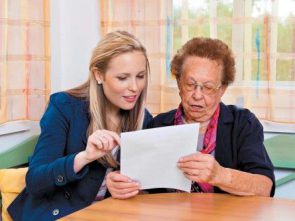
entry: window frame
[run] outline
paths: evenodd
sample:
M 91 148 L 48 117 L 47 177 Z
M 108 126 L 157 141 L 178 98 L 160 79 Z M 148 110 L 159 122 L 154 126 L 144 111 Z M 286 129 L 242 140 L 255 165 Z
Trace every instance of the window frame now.
M 252 79 L 252 60 L 257 58 L 257 54 L 252 47 L 252 25 L 260 21 L 250 15 L 252 14 L 253 1 L 251 0 L 246 1 L 242 0 L 233 0 L 233 12 L 232 20 L 237 20 L 241 19 L 241 13 L 245 18 L 250 18 L 249 22 L 243 23 L 232 23 L 232 43 L 231 47 L 236 57 L 236 72 L 245 74 L 241 75 L 237 75 L 235 81 L 231 87 L 234 88 L 243 86 L 253 88 L 257 88 L 257 81 Z M 278 19 L 269 19 L 268 21 L 270 33 L 268 41 L 269 45 L 269 51 L 266 52 L 271 55 L 268 62 L 270 73 L 269 80 L 259 80 L 259 86 L 261 89 L 270 87 L 269 82 L 271 82 L 271 88 L 278 89 L 284 89 L 289 90 L 295 88 L 295 81 L 277 81 L 277 60 L 288 60 L 294 58 L 295 53 L 285 53 L 277 51 L 278 27 Z M 184 20 L 189 22 L 182 22 L 181 27 L 181 44 L 183 45 L 189 38 L 189 28 L 190 22 L 188 14 L 188 0 L 182 0 L 181 13 L 180 21 Z M 208 0 L 209 11 L 210 31 L 210 38 L 217 38 L 217 28 L 218 24 L 217 13 L 217 0 Z M 271 131 L 280 132 L 285 131 L 295 133 L 294 124 L 280 123 L 270 122 L 272 121 L 261 120 L 267 127 Z M 272 0 L 270 18 L 274 17 L 278 17 L 278 8 L 279 0 Z M 176 82 L 173 78 L 170 73 L 166 73 L 165 83 L 167 87 L 173 87 L 177 88 Z M 171 42 L 172 46 L 172 54 L 174 50 L 173 37 Z M 173 24 L 171 30 L 171 36 L 174 36 Z M 264 59 L 265 51 L 259 56 Z M 175 3 L 172 0 L 172 11 Z M 244 44 L 241 48 L 240 44 L 241 40 Z

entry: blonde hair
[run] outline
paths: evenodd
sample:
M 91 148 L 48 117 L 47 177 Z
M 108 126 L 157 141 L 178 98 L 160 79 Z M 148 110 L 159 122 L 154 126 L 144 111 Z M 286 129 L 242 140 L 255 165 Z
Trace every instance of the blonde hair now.
M 87 136 L 91 135 L 94 131 L 101 129 L 107 129 L 106 114 L 106 108 L 109 102 L 104 93 L 102 85 L 97 83 L 93 70 L 97 69 L 100 73 L 105 74 L 107 70 L 110 60 L 116 56 L 127 52 L 138 51 L 142 52 L 146 59 L 146 68 L 148 75 L 150 71 L 149 66 L 149 62 L 147 56 L 145 47 L 141 44 L 139 40 L 129 33 L 125 31 L 114 31 L 104 36 L 97 44 L 93 51 L 89 67 L 89 77 L 87 81 L 78 87 L 66 91 L 73 96 L 87 99 L 89 102 L 90 122 L 87 133 Z M 120 110 L 121 117 L 122 115 L 120 124 L 121 132 L 137 130 L 141 129 L 142 127 L 144 116 L 144 102 L 146 98 L 147 90 L 147 82 L 145 87 L 138 100 L 134 108 L 130 110 Z M 116 167 L 118 164 L 110 152 L 103 157 L 97 160 L 101 163 L 106 166 Z

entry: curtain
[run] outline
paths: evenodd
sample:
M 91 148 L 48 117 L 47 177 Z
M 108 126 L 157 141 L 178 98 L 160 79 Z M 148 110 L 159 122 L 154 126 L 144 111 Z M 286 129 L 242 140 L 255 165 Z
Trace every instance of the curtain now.
M 172 50 L 171 39 L 172 34 L 171 30 L 172 0 L 101 0 L 100 10 L 101 16 L 101 35 L 117 30 L 125 30 L 135 35 L 143 44 L 146 47 L 151 68 L 151 75 L 149 79 L 149 85 L 147 102 L 148 110 L 154 114 L 157 114 L 168 109 L 177 107 L 174 104 L 179 102 L 179 96 L 173 92 L 177 91 L 174 84 L 172 88 L 166 83 L 169 78 L 169 63 L 171 59 Z
M 49 19 L 49 0 L 1 0 L 0 3 L 0 91 L 0 123 L 16 120 L 39 120 L 43 113 L 50 91 L 50 57 L 49 30 L 50 26 Z
M 101 0 L 101 35 L 120 28 L 129 31 L 139 38 L 146 47 L 151 63 L 151 77 L 147 105 L 151 112 L 155 114 L 177 107 L 180 101 L 175 80 L 171 77 L 169 67 L 173 54 L 189 39 L 200 36 L 205 37 L 218 38 L 222 40 L 232 48 L 236 61 L 236 79 L 233 85 L 230 85 L 222 100 L 227 104 L 233 104 L 249 109 L 257 115 L 258 119 L 282 123 L 295 123 L 295 6 L 295 0 L 196 0 L 164 0 L 160 1 L 154 0 Z

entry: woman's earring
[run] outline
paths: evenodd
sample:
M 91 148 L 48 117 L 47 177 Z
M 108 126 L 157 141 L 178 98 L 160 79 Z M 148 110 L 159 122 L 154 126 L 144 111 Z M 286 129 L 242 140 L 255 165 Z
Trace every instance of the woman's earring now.
M 97 82 L 99 85 L 103 83 L 101 81 L 97 81 Z

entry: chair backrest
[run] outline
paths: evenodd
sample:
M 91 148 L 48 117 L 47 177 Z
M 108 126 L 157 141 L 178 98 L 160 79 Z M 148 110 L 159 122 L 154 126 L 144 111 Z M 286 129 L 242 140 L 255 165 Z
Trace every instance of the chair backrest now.
M 25 178 L 28 168 L 18 168 L 16 169 L 0 169 L 0 188 L 2 199 L 2 221 L 10 221 L 12 220 L 10 216 L 7 211 L 8 207 L 11 203 L 24 188 L 25 186 Z
M 39 137 L 39 135 L 33 135 L 27 139 L 3 152 L 0 155 L 0 189 L 1 193 L 0 202 L 2 205 L 2 221 L 10 221 L 11 219 L 7 212 L 7 208 L 10 204 L 15 198 L 22 190 L 25 186 L 25 176 L 28 168 L 8 169 L 5 168 L 19 167 L 28 163 L 29 158 L 33 153 L 36 144 Z

